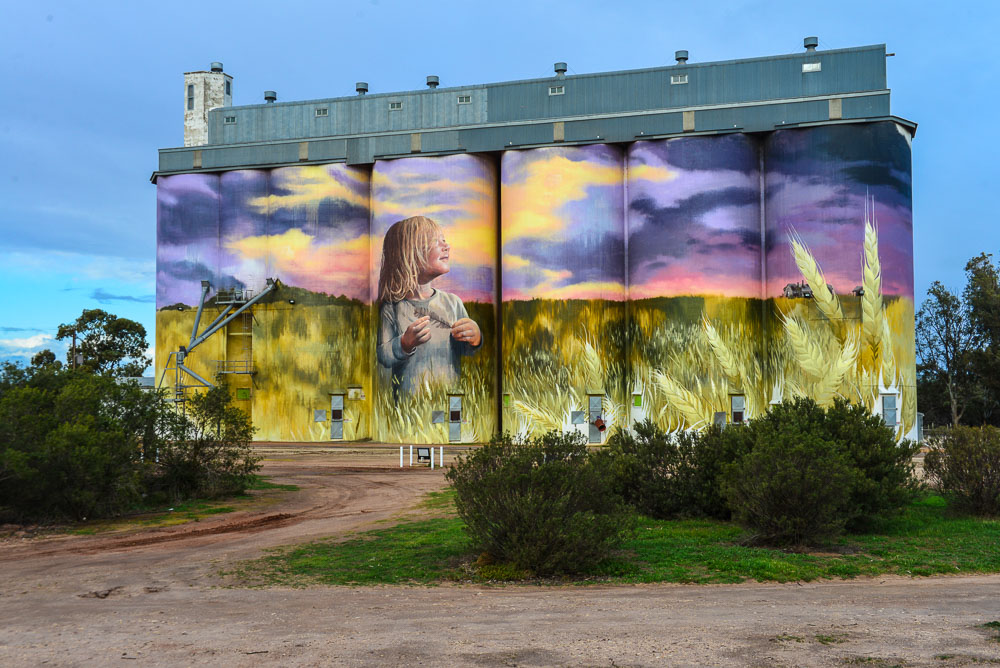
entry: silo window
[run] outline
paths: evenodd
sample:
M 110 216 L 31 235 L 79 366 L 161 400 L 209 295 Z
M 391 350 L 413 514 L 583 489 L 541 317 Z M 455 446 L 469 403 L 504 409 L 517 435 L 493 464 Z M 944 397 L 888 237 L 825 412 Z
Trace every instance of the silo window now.
M 812 63 L 802 63 L 802 73 L 816 72 L 820 72 L 822 67 L 820 62 L 816 62 Z
M 328 115 L 328 108 L 317 108 L 315 111 L 315 117 L 327 117 Z
M 745 395 L 731 395 L 730 399 L 731 403 L 731 423 L 738 424 L 745 422 Z
M 558 95 L 562 95 L 565 93 L 564 86 L 560 85 L 556 86 L 549 86 L 549 96 Z
M 670 80 L 671 85 L 688 84 L 688 74 L 683 74 L 681 75 L 671 75 Z
M 883 419 L 888 426 L 895 428 L 898 424 L 897 419 L 897 398 L 895 394 L 888 394 L 886 395 L 882 395 L 882 411 Z
M 190 84 L 187 87 L 187 110 L 193 110 L 195 97 L 194 96 L 194 86 Z
M 228 125 L 237 123 L 237 117 L 235 116 L 225 116 L 224 119 L 224 124 Z
M 230 96 L 231 96 L 231 83 L 233 83 L 229 80 L 226 80 L 225 85 L 225 95 Z
M 457 104 L 471 104 L 471 95 L 458 95 L 457 98 Z
M 403 105 L 402 102 L 389 102 L 389 110 L 401 110 Z

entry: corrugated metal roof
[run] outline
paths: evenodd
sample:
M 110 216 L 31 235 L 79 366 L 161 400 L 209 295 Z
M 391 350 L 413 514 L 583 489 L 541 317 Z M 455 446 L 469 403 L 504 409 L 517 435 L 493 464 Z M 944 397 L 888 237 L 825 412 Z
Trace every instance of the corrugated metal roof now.
M 639 138 L 683 134 L 682 112 L 695 113 L 695 132 L 759 132 L 790 125 L 883 118 L 889 115 L 884 45 L 708 63 L 687 63 L 655 68 L 313 100 L 219 108 L 209 112 L 208 145 L 160 150 L 160 172 L 193 171 L 196 151 L 203 170 L 300 163 L 299 142 L 309 143 L 307 162 L 338 161 L 361 163 L 409 154 L 418 145 L 422 154 L 502 150 L 510 147 L 557 143 L 552 123 L 563 122 L 565 143 L 626 142 Z M 829 117 L 830 100 L 840 99 L 841 118 Z M 419 144 L 411 142 L 411 133 L 421 133 Z M 560 94 L 549 94 L 552 86 L 561 86 Z

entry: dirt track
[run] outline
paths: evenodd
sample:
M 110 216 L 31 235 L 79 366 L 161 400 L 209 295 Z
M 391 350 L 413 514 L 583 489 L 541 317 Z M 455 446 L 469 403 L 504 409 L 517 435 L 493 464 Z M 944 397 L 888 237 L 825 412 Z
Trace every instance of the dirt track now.
M 356 531 L 412 507 L 425 492 L 443 486 L 442 474 L 424 469 L 399 471 L 397 450 L 358 452 L 288 447 L 270 449 L 264 473 L 276 481 L 302 487 L 277 504 L 170 528 L 112 536 L 80 536 L 0 541 L 0 665 L 92 665 L 134 660 L 141 665 L 733 665 L 968 665 L 1000 661 L 1000 644 L 979 624 L 1000 619 L 1000 576 L 836 582 L 798 585 L 587 587 L 408 587 L 241 590 L 215 588 L 217 570 L 236 560 L 258 555 L 263 548 Z

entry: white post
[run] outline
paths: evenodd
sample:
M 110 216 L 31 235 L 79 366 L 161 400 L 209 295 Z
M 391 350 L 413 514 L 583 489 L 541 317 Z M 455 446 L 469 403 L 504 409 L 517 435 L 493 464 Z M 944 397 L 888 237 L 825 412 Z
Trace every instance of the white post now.
M 409 447 L 409 466 L 412 467 L 413 465 L 413 447 L 412 443 Z
M 439 446 L 439 467 L 443 468 L 443 446 Z
M 432 446 L 430 449 L 430 469 L 433 470 L 434 468 L 434 449 Z
M 403 465 L 403 446 L 400 446 L 400 466 L 402 469 Z

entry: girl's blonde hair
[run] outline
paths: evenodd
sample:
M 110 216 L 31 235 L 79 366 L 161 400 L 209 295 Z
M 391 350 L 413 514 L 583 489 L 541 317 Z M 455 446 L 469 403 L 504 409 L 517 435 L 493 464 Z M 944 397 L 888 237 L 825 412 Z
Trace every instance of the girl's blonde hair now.
M 430 250 L 437 244 L 442 230 L 436 222 L 423 216 L 415 216 L 394 223 L 387 231 L 384 238 L 378 289 L 378 299 L 384 303 L 392 303 L 401 301 L 417 291 L 418 287 L 417 279 L 419 271 L 425 267 L 426 258 Z

